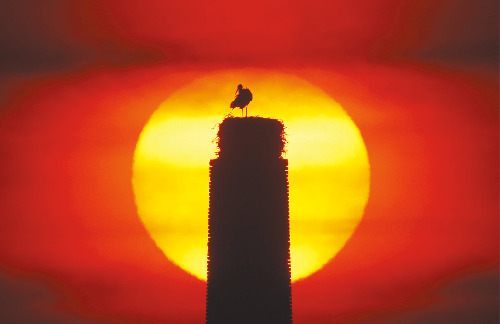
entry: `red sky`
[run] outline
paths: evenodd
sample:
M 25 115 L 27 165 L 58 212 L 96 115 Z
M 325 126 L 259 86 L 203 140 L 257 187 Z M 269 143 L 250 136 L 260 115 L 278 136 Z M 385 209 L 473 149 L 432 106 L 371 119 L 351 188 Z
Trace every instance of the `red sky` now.
M 498 3 L 494 1 L 311 1 L 239 2 L 217 1 L 71 1 L 55 0 L 41 1 L 3 1 L 0 5 L 0 151 L 2 155 L 0 174 L 0 308 L 3 323 L 203 323 L 205 285 L 168 262 L 150 239 L 136 214 L 130 180 L 133 151 L 140 131 L 155 108 L 175 90 L 207 72 L 229 68 L 268 68 L 293 73 L 320 87 L 343 105 L 360 129 L 368 150 L 372 173 L 371 194 L 363 220 L 345 248 L 323 270 L 293 285 L 293 310 L 296 323 L 498 323 L 498 144 Z

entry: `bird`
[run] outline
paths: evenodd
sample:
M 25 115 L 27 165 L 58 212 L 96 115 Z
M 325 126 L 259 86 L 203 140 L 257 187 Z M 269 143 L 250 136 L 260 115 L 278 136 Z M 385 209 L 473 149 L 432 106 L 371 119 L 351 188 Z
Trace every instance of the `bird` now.
M 248 88 L 243 88 L 242 84 L 238 84 L 237 90 L 235 94 L 235 99 L 231 102 L 230 107 L 230 108 L 235 109 L 233 108 L 239 107 L 242 111 L 242 117 L 243 115 L 243 110 L 245 107 L 245 114 L 247 118 L 247 107 L 250 102 L 253 98 L 253 96 L 251 92 Z

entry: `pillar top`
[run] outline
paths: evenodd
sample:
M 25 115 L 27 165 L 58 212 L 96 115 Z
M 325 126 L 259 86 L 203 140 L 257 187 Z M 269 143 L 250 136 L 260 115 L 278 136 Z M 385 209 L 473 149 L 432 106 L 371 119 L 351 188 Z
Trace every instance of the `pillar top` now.
M 276 119 L 257 117 L 246 117 L 242 118 L 236 117 L 227 117 L 219 126 L 219 130 L 217 136 L 219 152 L 218 153 L 219 158 L 227 159 L 236 158 L 242 158 L 256 160 L 274 158 L 280 158 L 284 151 L 285 143 L 284 126 L 282 122 Z

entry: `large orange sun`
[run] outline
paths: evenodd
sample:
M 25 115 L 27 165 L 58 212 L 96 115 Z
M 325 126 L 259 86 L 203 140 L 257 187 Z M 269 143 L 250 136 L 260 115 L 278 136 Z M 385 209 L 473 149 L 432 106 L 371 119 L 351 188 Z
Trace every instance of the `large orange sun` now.
M 260 70 L 237 70 L 217 73 L 198 79 L 171 95 L 154 113 L 142 132 L 135 151 L 133 169 L 133 186 L 138 212 L 145 226 L 158 246 L 171 261 L 198 278 L 206 280 L 207 272 L 207 241 L 209 173 L 209 160 L 215 157 L 216 147 L 215 141 L 218 125 L 230 111 L 229 104 L 233 98 L 238 82 L 250 88 L 255 98 L 248 107 L 249 114 L 280 119 L 285 123 L 288 143 L 285 157 L 289 160 L 291 255 L 292 280 L 307 277 L 325 265 L 344 245 L 361 219 L 369 195 L 369 166 L 367 152 L 358 128 L 339 104 L 315 86 L 293 75 Z M 232 114 L 239 115 L 241 111 L 235 110 Z

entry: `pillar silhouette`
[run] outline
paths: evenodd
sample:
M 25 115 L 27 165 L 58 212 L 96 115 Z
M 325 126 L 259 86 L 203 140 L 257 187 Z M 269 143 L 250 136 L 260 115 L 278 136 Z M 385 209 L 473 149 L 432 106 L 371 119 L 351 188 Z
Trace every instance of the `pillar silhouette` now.
M 279 324 L 292 322 L 291 296 L 288 189 L 287 169 L 288 161 L 280 157 L 284 147 L 283 124 L 276 120 L 257 117 L 227 118 L 219 125 L 219 157 L 210 161 L 210 186 L 208 264 L 206 323 L 211 324 L 236 323 L 270 323 Z

